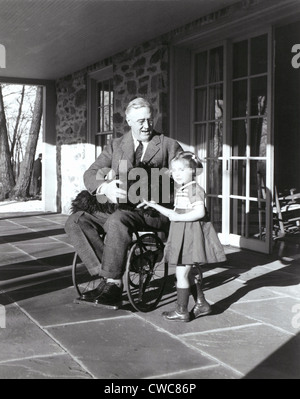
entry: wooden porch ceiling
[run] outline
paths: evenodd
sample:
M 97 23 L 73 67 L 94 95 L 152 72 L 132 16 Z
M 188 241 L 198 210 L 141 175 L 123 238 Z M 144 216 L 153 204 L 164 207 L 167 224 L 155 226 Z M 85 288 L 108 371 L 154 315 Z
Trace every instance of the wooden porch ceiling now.
M 53 80 L 79 70 L 128 48 L 168 32 L 233 3 L 238 0 L 0 0 L 0 44 L 4 45 L 6 50 L 6 68 L 0 68 L 0 78 L 42 79 Z

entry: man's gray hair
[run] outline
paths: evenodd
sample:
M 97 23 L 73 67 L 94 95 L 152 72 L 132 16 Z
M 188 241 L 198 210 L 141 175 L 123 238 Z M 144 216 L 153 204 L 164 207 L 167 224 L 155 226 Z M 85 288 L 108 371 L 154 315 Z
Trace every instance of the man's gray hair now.
M 129 103 L 125 111 L 125 112 L 126 117 L 132 109 L 137 109 L 141 108 L 146 107 L 150 109 L 151 113 L 153 113 L 153 108 L 151 104 L 145 99 L 141 97 L 137 98 L 136 98 Z

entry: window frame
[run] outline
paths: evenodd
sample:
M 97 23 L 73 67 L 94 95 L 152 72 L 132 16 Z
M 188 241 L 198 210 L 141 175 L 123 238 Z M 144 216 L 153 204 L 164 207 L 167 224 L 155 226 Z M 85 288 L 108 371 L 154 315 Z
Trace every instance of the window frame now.
M 87 138 L 89 143 L 95 146 L 95 158 L 100 154 L 97 150 L 97 138 L 111 135 L 113 138 L 113 122 L 110 130 L 106 131 L 98 129 L 99 123 L 99 110 L 101 106 L 99 102 L 98 88 L 101 83 L 111 80 L 112 88 L 113 91 L 113 69 L 112 65 L 106 67 L 96 71 L 89 73 L 87 80 L 87 95 L 88 99 L 87 108 Z M 110 118 L 113 113 L 114 103 L 112 100 L 112 109 L 110 112 Z

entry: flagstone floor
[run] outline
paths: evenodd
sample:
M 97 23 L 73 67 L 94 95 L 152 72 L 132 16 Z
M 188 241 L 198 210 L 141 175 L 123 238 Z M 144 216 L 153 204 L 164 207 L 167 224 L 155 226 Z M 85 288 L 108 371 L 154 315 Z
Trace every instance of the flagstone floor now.
M 204 287 L 206 297 L 213 307 L 213 314 L 187 323 L 174 323 L 164 320 L 161 316 L 162 311 L 173 307 L 176 300 L 176 292 L 174 282 L 174 270 L 170 270 L 168 283 L 162 300 L 157 309 L 148 313 L 135 312 L 131 307 L 124 292 L 124 307 L 118 311 L 73 303 L 76 296 L 71 277 L 72 262 L 74 251 L 64 231 L 67 215 L 35 212 L 6 212 L 0 210 L 0 379 L 26 378 L 43 379 L 57 378 L 66 379 L 187 379 L 237 379 L 250 378 L 273 379 L 300 378 L 300 372 L 300 253 L 298 244 L 293 244 L 284 259 L 279 259 L 276 248 L 273 255 L 264 255 L 225 246 L 228 263 L 205 269 Z

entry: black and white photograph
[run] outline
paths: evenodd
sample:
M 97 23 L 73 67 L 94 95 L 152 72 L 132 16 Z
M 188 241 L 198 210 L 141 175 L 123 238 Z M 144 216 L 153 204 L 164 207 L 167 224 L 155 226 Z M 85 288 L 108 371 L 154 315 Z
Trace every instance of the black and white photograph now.
M 99 380 L 99 395 L 117 394 L 135 396 L 168 394 L 201 395 L 204 380 L 300 380 L 300 0 L 0 0 L 0 380 Z

